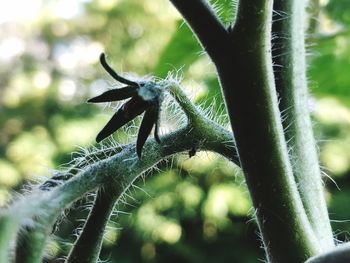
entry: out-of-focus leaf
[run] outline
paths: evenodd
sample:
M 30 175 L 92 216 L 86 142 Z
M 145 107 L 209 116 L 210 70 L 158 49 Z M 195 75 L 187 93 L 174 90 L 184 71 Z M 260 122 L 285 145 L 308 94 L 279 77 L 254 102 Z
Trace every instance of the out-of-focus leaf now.
M 325 9 L 329 16 L 336 21 L 343 23 L 346 25 L 350 23 L 350 1 L 346 0 L 330 0 L 328 4 L 326 5 Z
M 184 70 L 199 57 L 199 53 L 201 52 L 201 48 L 190 29 L 183 21 L 179 21 L 176 27 L 178 28 L 171 39 L 168 44 L 163 51 L 157 64 L 154 69 L 154 74 L 159 77 L 165 77 L 169 71 L 181 69 Z
M 324 96 L 334 96 L 349 106 L 350 106 L 350 76 L 349 72 L 350 66 L 350 37 L 345 35 L 346 36 L 339 36 L 331 39 L 325 40 L 314 48 L 312 52 L 316 54 L 311 61 L 311 65 L 309 69 L 309 75 L 312 81 L 313 94 Z
M 341 239 L 342 238 L 347 237 L 350 230 L 350 223 L 348 219 L 350 218 L 350 210 L 348 209 L 343 209 L 348 206 L 350 199 L 350 190 L 347 186 L 346 188 L 342 187 L 341 191 L 339 191 L 333 192 L 330 200 L 329 209 L 329 213 L 331 218 L 332 228 L 334 232 L 336 235 L 337 239 Z
M 190 66 L 190 64 L 197 60 L 202 49 L 198 43 L 190 29 L 184 21 L 179 21 L 177 24 L 177 30 L 163 51 L 161 55 L 159 60 L 154 69 L 154 74 L 159 77 L 165 77 L 169 71 L 181 69 L 184 71 Z M 214 1 L 210 1 L 220 18 L 225 25 L 230 24 L 234 17 L 236 12 L 236 7 L 237 5 L 235 0 L 224 0 Z

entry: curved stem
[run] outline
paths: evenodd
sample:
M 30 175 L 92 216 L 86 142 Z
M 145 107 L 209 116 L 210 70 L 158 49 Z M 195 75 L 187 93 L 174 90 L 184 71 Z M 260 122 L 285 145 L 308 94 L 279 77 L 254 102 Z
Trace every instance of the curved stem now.
M 38 191 L 14 203 L 0 219 L 0 226 L 5 218 L 13 218 L 16 223 L 12 230 L 14 231 L 18 228 L 20 223 L 25 222 L 28 218 L 32 218 L 31 224 L 25 226 L 21 234 L 17 248 L 16 261 L 26 263 L 40 262 L 46 239 L 56 218 L 63 209 L 67 207 L 70 203 L 80 198 L 86 193 L 100 187 L 112 185 L 122 193 L 142 173 L 152 167 L 160 161 L 174 154 L 192 149 L 215 151 L 223 155 L 233 161 L 237 161 L 237 155 L 235 151 L 232 134 L 216 123 L 199 114 L 196 118 L 202 121 L 196 121 L 192 123 L 206 123 L 206 129 L 199 125 L 189 125 L 167 135 L 163 136 L 161 145 L 153 139 L 147 141 L 144 148 L 144 155 L 148 157 L 140 160 L 137 157 L 134 150 L 135 144 L 126 145 L 122 150 L 113 156 L 96 162 L 85 167 L 69 180 L 49 191 Z M 180 93 L 175 97 L 185 112 L 190 111 L 192 112 L 197 111 L 187 98 L 182 98 Z M 108 219 L 110 213 L 106 210 L 112 209 L 113 197 L 110 203 L 110 205 L 104 208 L 104 220 L 101 221 L 103 226 Z M 4 247 L 0 247 L 0 255 L 3 250 Z M 2 238 L 0 235 L 0 244 L 2 244 Z M 118 197 L 118 190 L 116 194 Z
M 113 211 L 115 205 L 128 187 L 121 188 L 107 187 L 98 190 L 94 205 L 90 212 L 81 234 L 76 241 L 67 259 L 67 263 L 93 263 L 97 261 L 102 244 L 104 230 Z M 194 125 L 197 131 L 206 131 L 204 136 L 200 136 L 207 138 L 207 143 L 212 150 L 219 152 L 238 165 L 238 159 L 237 155 L 232 155 L 232 152 L 235 152 L 233 137 L 229 137 L 226 130 L 212 121 L 202 116 L 200 111 L 184 93 L 177 82 L 171 81 L 173 82 L 167 82 L 167 88 L 172 95 L 186 114 L 189 120 L 190 126 Z M 225 147 L 214 142 L 221 139 L 224 138 L 228 139 Z M 208 121 L 212 125 L 207 125 Z
M 225 65 L 218 66 L 218 71 L 223 89 L 232 126 L 235 133 L 235 137 L 242 166 L 253 201 L 267 256 L 270 262 L 302 262 L 320 251 L 320 247 L 309 223 L 301 201 L 293 175 L 283 131 L 273 76 L 271 49 L 272 0 L 254 1 L 242 0 L 239 5 L 236 23 L 231 33 L 233 43 Z
M 116 145 L 118 146 L 107 147 L 95 150 L 82 157 L 78 157 L 78 160 L 66 171 L 61 171 L 57 172 L 50 178 L 44 182 L 39 186 L 39 189 L 48 191 L 70 179 L 82 169 L 87 166 L 95 162 L 108 158 L 117 153 L 121 151 L 126 145 Z
M 293 171 L 300 195 L 309 220 L 317 238 L 322 248 L 326 250 L 332 248 L 334 244 L 330 223 L 327 210 L 316 148 L 309 111 L 308 102 L 309 95 L 307 88 L 304 35 L 305 7 L 305 0 L 276 0 L 274 3 L 274 8 L 276 15 L 276 20 L 273 24 L 273 32 L 274 36 L 273 43 L 274 47 L 273 56 L 273 61 L 275 65 L 275 78 L 277 90 L 280 100 L 279 106 L 284 118 L 283 124 L 290 157 L 293 164 Z
M 215 64 L 216 64 L 225 59 L 227 54 L 227 50 L 230 48 L 229 43 L 229 36 L 227 30 L 206 0 L 170 0 L 177 9 L 181 14 L 190 26 L 192 30 L 199 40 L 203 47 Z
M 99 256 L 102 245 L 104 233 L 105 228 L 114 209 L 114 207 L 118 200 L 122 195 L 124 189 L 112 187 L 106 187 L 104 188 L 100 188 L 97 192 L 94 204 L 90 212 L 86 222 L 82 231 L 78 238 L 74 244 L 67 258 L 66 263 L 94 263 L 98 261 Z
M 212 145 L 218 143 L 222 143 L 222 148 L 226 148 L 229 141 L 232 141 L 232 134 L 228 132 L 222 137 L 220 142 L 213 143 L 214 136 L 208 137 L 202 137 L 203 133 L 199 133 L 192 127 L 187 126 L 162 138 L 163 145 L 159 145 L 153 138 L 147 141 L 144 148 L 144 153 L 147 158 L 140 160 L 136 157 L 133 144 L 126 146 L 121 152 L 110 158 L 98 162 L 87 167 L 70 180 L 63 184 L 46 193 L 38 192 L 26 197 L 26 203 L 20 202 L 11 206 L 11 212 L 16 211 L 20 212 L 11 214 L 15 217 L 23 219 L 37 215 L 34 228 L 28 228 L 22 234 L 26 241 L 26 246 L 18 246 L 16 258 L 17 262 L 29 263 L 40 262 L 45 242 L 48 234 L 55 219 L 63 209 L 86 193 L 104 185 L 115 184 L 125 187 L 129 185 L 141 174 L 156 164 L 163 159 L 176 153 L 187 151 L 194 147 L 200 150 L 211 150 Z M 231 148 L 228 158 L 233 159 L 235 158 Z M 224 155 L 229 151 L 223 151 Z
M 235 137 L 242 166 L 257 214 L 257 219 L 262 236 L 268 259 L 272 262 L 301 262 L 320 251 L 320 247 L 306 215 L 294 178 L 284 135 L 273 76 L 271 50 L 272 0 L 251 1 L 247 0 L 240 0 L 235 26 L 229 32 L 230 38 L 225 37 L 227 32 L 223 32 L 216 40 L 217 44 L 213 44 L 212 50 L 207 50 L 217 68 L 227 107 L 232 127 L 235 132 Z M 172 1 L 182 14 L 205 48 L 207 41 L 200 29 L 205 29 L 206 21 L 199 16 L 194 8 L 200 1 Z M 214 32 L 221 32 L 214 27 Z

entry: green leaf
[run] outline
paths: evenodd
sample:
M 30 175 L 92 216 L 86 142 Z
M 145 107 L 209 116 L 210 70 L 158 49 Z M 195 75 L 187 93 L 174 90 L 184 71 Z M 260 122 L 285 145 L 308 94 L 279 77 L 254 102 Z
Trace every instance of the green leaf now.
M 331 18 L 338 22 L 342 23 L 347 26 L 350 22 L 350 1 L 348 0 L 330 0 L 328 4 L 326 5 L 325 10 Z
M 350 36 L 343 35 L 331 39 L 323 40 L 311 51 L 315 54 L 311 62 L 309 73 L 310 79 L 312 80 L 311 85 L 313 93 L 320 96 L 332 96 L 344 102 L 350 107 L 350 75 L 349 73 L 350 63 L 349 59 L 350 55 Z
M 171 39 L 168 44 L 164 49 L 161 55 L 159 60 L 154 69 L 154 74 L 159 77 L 166 77 L 167 73 L 170 71 L 181 69 L 184 70 L 189 67 L 190 64 L 197 60 L 202 49 L 201 48 L 190 29 L 183 21 L 178 21 L 176 27 L 178 28 Z

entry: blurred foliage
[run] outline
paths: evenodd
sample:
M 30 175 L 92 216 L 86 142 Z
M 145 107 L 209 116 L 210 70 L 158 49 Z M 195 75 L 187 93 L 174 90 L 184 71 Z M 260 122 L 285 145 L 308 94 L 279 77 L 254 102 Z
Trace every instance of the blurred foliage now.
M 2 1 L 0 15 L 0 204 L 4 205 L 10 197 L 12 191 L 19 191 L 25 184 L 50 175 L 50 170 L 69 162 L 72 152 L 92 145 L 96 134 L 110 116 L 111 107 L 87 105 L 85 100 L 116 84 L 102 69 L 98 62 L 99 52 L 106 51 L 110 62 L 118 72 L 132 72 L 139 75 L 151 74 L 164 78 L 169 71 L 176 71 L 184 77 L 184 85 L 195 100 L 216 115 L 224 113 L 223 103 L 214 68 L 191 32 L 168 1 L 106 0 L 36 0 L 26 1 Z M 107 230 L 101 258 L 122 262 L 256 262 L 258 258 L 263 259 L 255 224 L 252 218 L 253 213 L 243 179 L 236 167 L 221 158 L 210 153 L 201 153 L 191 158 L 184 156 L 162 163 L 159 171 L 147 176 L 147 184 L 140 180 L 125 198 L 124 203 L 120 205 Z M 308 39 L 310 46 L 309 69 L 310 85 L 313 96 L 310 104 L 313 110 L 315 122 L 315 131 L 320 147 L 320 156 L 325 172 L 338 183 L 340 190 L 326 177 L 328 203 L 334 230 L 339 240 L 349 240 L 350 222 L 350 210 L 346 208 L 350 200 L 350 29 L 350 2 L 346 0 L 335 0 L 323 1 L 310 0 L 310 9 L 318 22 L 312 29 Z M 75 232 L 86 214 L 86 200 L 75 204 L 75 210 L 70 211 L 48 247 L 47 262 L 60 262 L 59 258 L 67 254 Z M 235 5 L 228 0 L 212 1 L 227 26 L 234 13 Z M 128 134 L 122 131 L 114 135 L 117 140 L 128 141 Z M 224 123 L 227 119 L 223 116 L 218 119 Z

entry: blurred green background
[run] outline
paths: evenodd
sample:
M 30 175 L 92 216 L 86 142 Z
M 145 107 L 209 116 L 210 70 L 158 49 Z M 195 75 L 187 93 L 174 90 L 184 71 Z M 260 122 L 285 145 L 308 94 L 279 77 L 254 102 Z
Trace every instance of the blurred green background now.
M 146 1 L 128 0 L 14 0 L 10 1 L 0 0 L 0 206 L 4 205 L 15 191 L 21 191 L 26 184 L 43 180 L 50 175 L 52 169 L 58 169 L 72 158 L 72 153 L 83 147 L 91 147 L 98 131 L 110 117 L 113 109 L 86 104 L 87 99 L 116 84 L 104 71 L 98 63 L 99 54 L 105 50 L 111 63 L 118 72 L 132 72 L 140 76 L 150 74 L 165 78 L 169 70 L 179 70 L 184 78 L 183 84 L 195 100 L 207 107 L 217 100 L 215 111 L 222 112 L 222 101 L 214 69 L 187 27 L 167 0 L 150 0 Z M 253 262 L 264 258 L 254 220 L 250 202 L 244 181 L 237 168 L 222 158 L 212 153 L 200 153 L 190 159 L 186 154 L 161 165 L 159 171 L 147 176 L 147 182 L 141 181 L 130 192 L 124 203 L 119 206 L 106 232 L 101 259 L 116 262 Z M 308 40 L 309 82 L 313 95 L 310 100 L 323 170 L 328 177 L 324 179 L 327 189 L 327 200 L 335 236 L 340 242 L 349 239 L 350 223 L 350 80 L 350 2 L 346 0 L 310 0 L 308 9 L 312 15 L 309 20 Z M 66 216 L 48 247 L 46 262 L 62 262 L 86 213 L 86 208 L 77 204 Z M 226 23 L 232 16 L 229 0 L 216 1 L 220 8 L 220 15 Z M 122 131 L 114 136 L 119 141 L 126 142 L 129 136 Z M 161 130 L 167 131 L 166 124 Z

